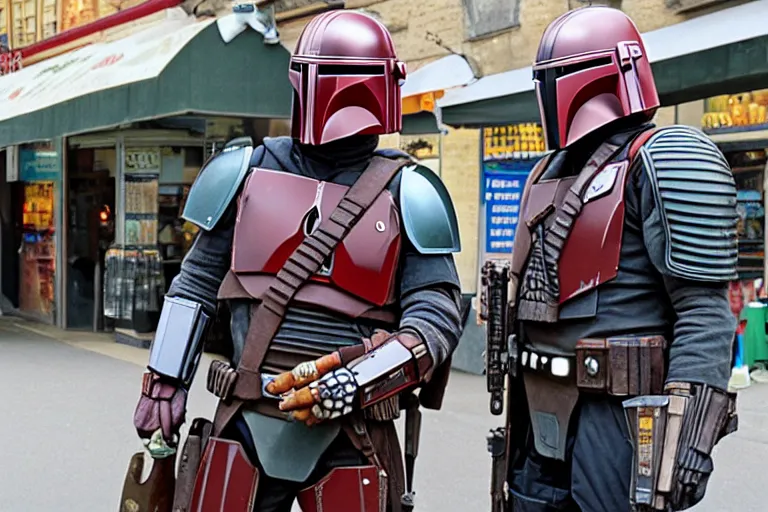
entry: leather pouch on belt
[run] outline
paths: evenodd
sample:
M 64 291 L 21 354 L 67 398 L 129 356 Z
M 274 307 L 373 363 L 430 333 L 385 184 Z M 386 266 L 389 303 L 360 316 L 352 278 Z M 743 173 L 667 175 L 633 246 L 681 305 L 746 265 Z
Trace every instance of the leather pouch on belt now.
M 204 418 L 196 418 L 190 426 L 189 433 L 181 453 L 174 497 L 173 512 L 187 512 L 190 508 L 190 504 L 194 489 L 196 475 L 200 466 L 200 463 L 213 427 L 213 423 Z
M 660 336 L 652 336 L 644 337 L 628 336 L 603 339 L 583 339 L 578 341 L 576 347 L 576 361 L 577 385 L 581 390 L 620 396 L 633 396 L 662 393 L 663 389 L 665 370 L 664 356 L 665 340 Z
M 350 512 L 385 512 L 387 507 L 387 476 L 374 465 L 355 467 L 340 467 L 334 469 L 318 483 L 298 493 L 298 502 L 303 512 L 341 511 Z

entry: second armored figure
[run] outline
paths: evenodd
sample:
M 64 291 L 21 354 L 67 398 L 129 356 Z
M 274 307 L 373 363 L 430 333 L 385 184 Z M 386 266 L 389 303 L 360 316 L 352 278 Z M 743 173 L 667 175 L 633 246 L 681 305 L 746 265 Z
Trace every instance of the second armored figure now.
M 500 370 L 508 372 L 507 425 L 490 443 L 495 460 L 494 509 L 521 512 L 577 511 L 590 512 L 625 512 L 631 510 L 684 510 L 702 500 L 712 468 L 711 450 L 720 437 L 736 429 L 735 400 L 727 392 L 735 327 L 727 296 L 728 281 L 737 278 L 736 189 L 729 165 L 714 143 L 697 129 L 683 126 L 656 128 L 650 122 L 660 104 L 646 50 L 635 24 L 619 10 L 595 6 L 570 11 L 551 23 L 543 35 L 532 71 L 549 153 L 532 171 L 524 190 L 511 262 L 489 262 L 485 269 L 487 314 L 489 321 L 489 373 L 498 413 Z M 500 349 L 510 357 L 497 358 Z M 509 289 L 509 305 L 502 303 Z

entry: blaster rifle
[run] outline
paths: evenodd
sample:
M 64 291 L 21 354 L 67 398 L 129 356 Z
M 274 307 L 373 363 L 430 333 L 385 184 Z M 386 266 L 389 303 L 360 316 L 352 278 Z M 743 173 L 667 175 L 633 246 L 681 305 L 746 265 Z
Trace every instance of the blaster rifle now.
M 501 415 L 504 408 L 504 392 L 506 377 L 510 369 L 510 354 L 512 349 L 508 343 L 515 340 L 509 336 L 507 310 L 510 264 L 506 261 L 490 260 L 485 263 L 482 270 L 482 283 L 480 317 L 486 324 L 486 348 L 485 353 L 487 389 L 491 395 L 490 408 L 492 414 Z M 492 468 L 491 491 L 492 512 L 504 512 L 506 508 L 505 487 L 507 467 L 506 452 L 506 429 L 502 427 L 490 431 L 487 438 L 488 450 L 492 458 Z
M 487 325 L 487 338 L 485 354 L 487 389 L 491 395 L 490 408 L 491 413 L 495 415 L 501 415 L 504 407 L 504 384 L 508 369 L 507 332 L 507 304 L 510 263 L 506 261 L 488 260 L 482 270 L 481 310 L 480 317 Z

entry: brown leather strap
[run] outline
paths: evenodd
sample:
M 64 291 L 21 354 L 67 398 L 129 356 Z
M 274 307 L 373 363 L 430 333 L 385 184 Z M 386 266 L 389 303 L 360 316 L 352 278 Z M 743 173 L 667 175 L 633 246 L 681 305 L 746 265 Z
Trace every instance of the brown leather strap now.
M 316 231 L 304 239 L 299 247 L 293 252 L 262 297 L 262 301 L 253 312 L 242 356 L 239 363 L 233 394 L 236 398 L 228 403 L 220 401 L 214 419 L 214 433 L 218 436 L 243 404 L 243 400 L 255 400 L 261 397 L 261 385 L 260 367 L 272 339 L 278 330 L 290 302 L 300 287 L 316 273 L 324 262 L 381 193 L 399 170 L 410 162 L 404 159 L 396 160 L 375 156 L 367 168 L 345 195 L 327 220 L 323 221 Z

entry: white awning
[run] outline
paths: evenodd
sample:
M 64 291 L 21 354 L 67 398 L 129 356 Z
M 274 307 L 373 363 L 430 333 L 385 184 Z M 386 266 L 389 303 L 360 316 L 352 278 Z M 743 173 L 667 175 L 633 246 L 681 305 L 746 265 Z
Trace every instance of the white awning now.
M 290 54 L 281 45 L 271 44 L 256 30 L 244 30 L 225 42 L 214 17 L 199 21 L 177 8 L 167 12 L 167 18 L 118 40 L 93 44 L 30 66 L 15 73 L 0 78 L 0 147 L 113 128 L 140 121 L 184 115 L 207 115 L 264 118 L 290 118 L 291 88 L 287 75 Z
M 768 34 L 768 0 L 757 0 L 642 34 L 650 62 L 657 62 L 763 36 Z M 438 104 L 441 108 L 515 94 L 534 90 L 531 65 L 526 67 L 484 77 L 472 84 L 465 87 L 448 91 Z
M 69 53 L 63 54 L 32 65 L 17 72 L 0 77 L 0 121 L 10 119 L 96 92 L 130 84 L 157 77 L 181 50 L 199 33 L 215 20 L 211 19 L 199 21 L 193 16 L 187 16 L 181 8 L 167 10 L 167 19 L 149 28 L 112 42 L 92 44 Z
M 464 86 L 472 82 L 475 78 L 474 73 L 469 64 L 463 56 L 452 54 L 427 64 L 408 75 L 401 89 L 402 98 Z

